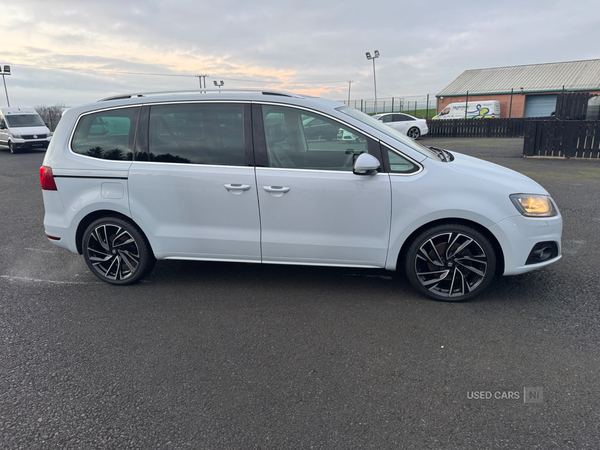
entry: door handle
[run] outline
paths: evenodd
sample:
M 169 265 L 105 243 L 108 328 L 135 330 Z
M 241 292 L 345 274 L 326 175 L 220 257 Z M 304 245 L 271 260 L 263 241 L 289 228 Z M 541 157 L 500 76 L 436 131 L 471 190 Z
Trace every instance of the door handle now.
M 224 186 L 227 190 L 233 194 L 239 195 L 240 194 L 244 191 L 250 190 L 251 186 L 252 185 L 242 184 L 225 184 Z
M 282 194 L 287 192 L 290 191 L 290 187 L 276 186 L 263 186 L 263 188 L 266 192 L 273 193 L 278 193 Z

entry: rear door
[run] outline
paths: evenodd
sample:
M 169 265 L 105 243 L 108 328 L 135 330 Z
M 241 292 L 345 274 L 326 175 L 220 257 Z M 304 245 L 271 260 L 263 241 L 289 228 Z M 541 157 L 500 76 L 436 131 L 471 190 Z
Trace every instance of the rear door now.
M 392 114 L 392 121 L 390 124 L 393 128 L 402 133 L 406 135 L 410 125 L 411 118 L 402 114 Z
M 391 208 L 391 196 L 389 174 L 381 173 L 369 176 L 352 174 L 353 162 L 360 153 L 369 152 L 381 160 L 379 144 L 361 133 L 331 118 L 304 109 L 271 105 L 255 105 L 253 112 L 255 147 L 257 151 L 257 164 L 256 173 L 262 232 L 262 262 L 279 263 L 380 267 L 385 265 L 389 239 Z M 305 131 L 305 125 L 317 121 L 337 130 L 336 137 L 330 140 Z
M 129 174 L 131 212 L 134 220 L 144 227 L 156 256 L 160 258 L 195 259 L 260 262 L 260 230 L 251 136 L 250 105 L 241 103 L 178 103 L 144 106 L 141 120 L 147 127 L 138 134 L 139 148 Z

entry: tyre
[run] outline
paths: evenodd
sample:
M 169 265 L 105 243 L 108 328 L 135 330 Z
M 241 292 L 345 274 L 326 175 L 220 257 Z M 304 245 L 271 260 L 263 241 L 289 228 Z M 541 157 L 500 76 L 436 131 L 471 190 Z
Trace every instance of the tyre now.
M 418 139 L 420 136 L 420 129 L 416 127 L 413 127 L 409 129 L 406 135 L 414 140 Z
M 18 152 L 14 145 L 10 140 L 8 143 L 8 147 L 10 151 L 11 154 L 16 154 Z
M 496 257 L 493 247 L 487 238 L 476 230 L 470 227 L 458 224 L 447 224 L 430 228 L 417 236 L 412 242 L 408 249 L 404 263 L 407 277 L 414 288 L 421 293 L 432 299 L 442 301 L 466 301 L 478 295 L 488 287 L 494 276 L 496 268 Z
M 149 244 L 146 239 L 137 227 L 128 221 L 115 217 L 105 217 L 92 222 L 87 228 L 83 236 L 82 247 L 84 258 L 92 273 L 102 280 L 115 285 L 125 285 L 135 283 L 152 270 L 156 261 Z

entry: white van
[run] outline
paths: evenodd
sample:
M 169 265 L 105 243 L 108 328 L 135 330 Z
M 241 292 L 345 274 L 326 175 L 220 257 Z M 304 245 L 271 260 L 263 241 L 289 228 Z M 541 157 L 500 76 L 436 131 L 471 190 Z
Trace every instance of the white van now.
M 483 118 L 500 118 L 500 105 L 498 100 L 489 100 L 487 101 L 468 102 L 467 107 L 467 112 L 465 117 L 465 102 L 452 103 L 447 106 L 437 115 L 432 118 L 432 120 L 459 119 L 470 119 L 474 118 L 478 119 Z
M 11 153 L 15 153 L 22 149 L 47 149 L 51 139 L 51 132 L 38 114 L 35 109 L 31 108 L 5 107 L 7 108 L 0 108 L 0 146 L 8 147 Z

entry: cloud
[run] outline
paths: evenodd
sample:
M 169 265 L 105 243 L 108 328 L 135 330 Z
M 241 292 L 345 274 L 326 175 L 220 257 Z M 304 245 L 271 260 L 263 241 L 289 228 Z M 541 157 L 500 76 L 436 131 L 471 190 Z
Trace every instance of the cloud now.
M 598 57 L 597 43 L 600 39 L 600 5 L 594 1 L 565 2 L 548 0 L 479 2 L 470 0 L 455 2 L 405 0 L 370 2 L 354 0 L 313 1 L 266 0 L 252 3 L 237 0 L 211 1 L 171 0 L 89 1 L 53 0 L 51 9 L 42 0 L 23 0 L 5 7 L 3 33 L 11 37 L 1 56 L 14 67 L 9 86 L 29 104 L 88 101 L 114 93 L 164 89 L 194 89 L 198 84 L 197 74 L 209 74 L 212 79 L 224 79 L 227 87 L 279 88 L 339 99 L 347 98 L 348 80 L 352 80 L 352 98 L 373 98 L 373 64 L 365 58 L 365 52 L 378 49 L 382 55 L 376 62 L 378 90 L 395 96 L 438 92 L 466 69 L 572 60 Z M 170 75 L 162 77 L 100 72 L 106 70 Z M 66 67 L 74 70 L 52 70 L 47 67 Z

